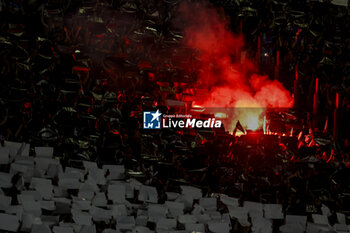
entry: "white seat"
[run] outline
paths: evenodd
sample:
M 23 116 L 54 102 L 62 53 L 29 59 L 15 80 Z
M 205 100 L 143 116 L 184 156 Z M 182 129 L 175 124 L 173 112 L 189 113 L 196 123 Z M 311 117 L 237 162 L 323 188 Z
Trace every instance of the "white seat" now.
M 74 228 L 70 227 L 54 226 L 53 229 L 53 233 L 74 233 L 73 229 Z
M 193 215 L 181 215 L 179 216 L 178 217 L 178 222 L 182 224 L 192 223 L 196 223 L 197 222 L 197 218 Z
M 106 180 L 104 174 L 104 170 L 100 169 L 96 167 L 90 167 L 88 171 L 88 180 L 92 180 L 96 182 L 96 184 L 100 185 L 104 185 L 106 184 Z
M 39 217 L 41 214 L 41 207 L 39 203 L 35 201 L 33 196 L 20 194 L 19 196 L 18 194 L 18 199 L 19 203 L 21 203 L 23 207 L 23 209 L 25 213 L 29 213 L 35 216 Z
M 267 219 L 284 219 L 283 213 L 282 210 L 282 205 L 278 204 L 264 204 L 264 217 Z
M 5 211 L 10 207 L 12 198 L 10 196 L 0 195 L 0 210 Z
M 33 225 L 41 225 L 42 223 L 41 218 L 33 215 L 29 213 L 24 213 L 22 216 L 22 222 L 21 231 L 25 231 L 23 232 L 29 231 L 31 230 Z
M 16 232 L 19 226 L 19 218 L 17 216 L 13 215 L 6 214 L 0 213 L 0 230 Z
M 124 185 L 120 184 L 115 184 L 113 185 L 109 185 L 108 188 L 108 199 L 113 201 L 113 203 L 124 203 L 126 202 L 125 198 L 126 194 L 126 189 Z
M 12 175 L 8 173 L 0 172 L 0 187 L 3 188 L 10 188 L 12 185 L 11 181 L 12 177 Z
M 252 232 L 257 233 L 271 233 L 273 232 L 272 225 L 272 220 L 269 220 L 262 217 L 257 217 L 252 219 Z
M 76 232 L 81 233 L 96 233 L 96 226 L 94 225 L 89 226 L 87 225 L 83 225 L 80 229 L 80 231 L 76 231 Z
M 135 227 L 132 231 L 132 233 L 153 233 L 153 231 L 152 231 L 148 228 L 144 226 L 135 226 Z
M 305 231 L 306 227 L 307 218 L 306 216 L 292 215 L 286 215 L 286 224 L 280 227 L 281 232 L 286 233 L 301 233 Z
M 116 219 L 117 216 L 126 216 L 128 215 L 126 206 L 124 205 L 126 204 L 116 204 L 112 206 L 112 213 L 114 218 Z
M 102 170 L 103 168 L 105 175 L 107 171 L 109 171 L 109 175 L 105 178 L 108 180 L 115 180 L 122 179 L 124 177 L 125 171 L 125 167 L 122 165 L 103 165 Z
M 263 217 L 263 204 L 261 203 L 255 202 L 245 201 L 243 206 L 247 209 L 249 214 L 252 218 L 255 217 Z
M 159 219 L 158 219 L 156 223 L 156 227 L 157 231 L 164 230 L 175 230 L 176 228 L 177 223 L 176 219 L 171 219 L 161 218 Z
M 84 225 L 91 226 L 92 224 L 92 217 L 89 213 L 85 212 L 84 212 L 77 210 L 72 209 L 71 214 L 72 212 L 73 221 L 76 223 L 80 225 Z
M 19 219 L 21 219 L 24 213 L 23 206 L 21 205 L 12 205 L 8 207 L 5 212 L 6 212 L 6 214 L 16 215 Z
M 116 227 L 117 229 L 126 230 L 132 230 L 135 226 L 135 221 L 134 217 L 130 216 L 118 216 L 116 219 Z
M 186 223 L 188 224 L 185 224 L 185 229 L 186 231 L 191 233 L 192 232 L 203 232 L 203 233 L 205 232 L 205 228 L 204 224 Z
M 214 233 L 228 233 L 230 232 L 230 228 L 229 224 L 225 223 L 209 223 L 208 226 L 209 231 L 210 231 Z
M 38 201 L 41 208 L 42 209 L 48 210 L 50 211 L 54 211 L 56 209 L 55 202 L 53 201 Z
M 35 147 L 35 149 L 36 157 L 40 157 L 51 158 L 53 157 L 54 148 L 52 147 Z
M 51 227 L 54 225 L 57 225 L 59 222 L 59 216 L 54 216 L 42 215 L 41 217 L 42 223 L 47 225 Z
M 166 218 L 166 215 L 167 211 L 165 206 L 156 204 L 149 204 L 148 209 L 148 217 L 150 222 L 155 222 L 159 219 L 164 218 Z
M 188 195 L 181 195 L 174 201 L 177 202 L 184 203 L 185 210 L 186 209 L 191 209 L 193 205 L 193 202 L 194 198 L 192 196 Z
M 106 207 L 107 205 L 107 201 L 106 196 L 104 192 L 97 192 L 93 198 L 92 201 L 92 205 L 99 207 Z
M 104 233 L 120 233 L 120 232 L 113 229 L 105 229 L 101 232 Z
M 98 168 L 97 163 L 95 162 L 87 161 L 83 161 L 83 165 L 85 169 L 85 171 L 87 171 L 91 168 Z
M 52 233 L 49 227 L 50 226 L 45 225 L 47 224 L 42 224 L 38 225 L 36 224 L 32 226 L 31 233 Z
M 198 199 L 202 198 L 202 193 L 201 189 L 191 186 L 180 186 L 182 192 L 180 192 L 184 195 L 187 195 L 193 197 L 193 199 Z
M 125 187 L 125 194 L 126 198 L 134 198 L 134 188 L 132 184 L 124 181 L 117 181 L 113 180 L 108 183 L 111 185 L 121 185 Z
M 167 200 L 172 201 L 176 200 L 177 198 L 180 194 L 179 193 L 171 192 L 166 192 L 167 198 Z
M 60 174 L 58 173 L 62 173 L 63 171 L 62 165 L 60 164 L 51 164 L 51 162 L 48 166 L 47 172 L 45 173 L 47 173 L 47 177 L 52 178 L 54 178 Z
M 281 233 L 304 233 L 305 231 L 305 227 L 301 226 L 303 225 L 297 224 L 289 224 L 291 223 L 280 226 L 279 231 L 280 229 Z
M 338 213 L 337 211 L 336 215 L 337 213 L 337 219 L 340 224 L 346 224 L 346 218 L 344 214 L 342 213 Z
M 306 226 L 307 216 L 291 215 L 286 215 L 286 223 L 292 223 L 290 224 L 298 223 L 302 225 L 302 226 Z
M 175 218 L 179 216 L 184 214 L 184 203 L 179 202 L 175 202 L 167 201 L 164 203 L 168 210 L 169 216 Z
M 142 185 L 140 188 L 138 199 L 138 200 L 151 203 L 157 203 L 158 201 L 158 194 L 156 188 L 151 186 Z
M 217 199 L 215 198 L 201 198 L 199 201 L 200 206 L 201 206 L 206 210 L 216 210 L 217 208 Z
M 328 219 L 327 216 L 323 215 L 316 214 L 312 214 L 312 218 L 314 223 L 318 224 L 329 225 Z
M 347 225 L 345 224 L 335 224 L 334 227 L 335 228 L 337 232 L 348 232 L 349 230 Z
M 248 221 L 248 210 L 246 208 L 242 207 L 240 207 L 228 206 L 229 214 L 231 217 L 232 218 L 236 218 L 241 225 L 244 226 L 250 226 L 250 223 Z
M 78 196 L 79 198 L 83 198 L 91 201 L 94 196 L 95 192 L 98 192 L 99 190 L 98 186 L 94 183 L 85 183 L 87 182 L 80 184 Z
M 30 182 L 30 181 L 34 174 L 34 167 L 29 165 L 20 164 L 14 163 L 12 163 L 10 167 L 10 172 L 9 172 L 11 176 L 19 172 L 22 173 L 24 178 L 25 182 Z
M 12 157 L 14 157 L 18 154 L 20 147 L 21 149 L 22 143 L 15 142 L 9 141 L 5 141 L 4 143 L 4 147 L 8 149 L 10 153 L 11 158 Z
M 308 233 L 318 233 L 322 231 L 328 231 L 329 229 L 329 227 L 325 225 L 321 224 L 312 223 L 308 222 L 307 224 L 306 231 Z
M 208 214 L 200 214 L 202 215 L 197 215 L 195 216 L 198 223 L 201 223 L 206 224 L 211 221 L 212 221 L 212 220 Z
M 10 152 L 8 148 L 0 147 L 0 164 L 9 164 L 10 162 Z
M 44 170 L 47 171 L 49 167 L 49 165 L 53 164 L 56 165 L 60 165 L 60 164 L 59 160 L 50 158 L 40 157 L 35 157 L 34 160 L 35 164 L 35 168 L 40 170 Z
M 74 197 L 73 199 L 72 208 L 72 209 L 77 210 L 82 210 L 82 211 L 86 210 L 90 210 L 91 206 L 91 201 L 79 198 Z
M 93 206 L 92 206 L 89 211 L 89 212 L 92 217 L 94 221 L 103 221 L 107 223 L 109 222 L 113 215 L 112 212 L 112 210 L 107 210 Z

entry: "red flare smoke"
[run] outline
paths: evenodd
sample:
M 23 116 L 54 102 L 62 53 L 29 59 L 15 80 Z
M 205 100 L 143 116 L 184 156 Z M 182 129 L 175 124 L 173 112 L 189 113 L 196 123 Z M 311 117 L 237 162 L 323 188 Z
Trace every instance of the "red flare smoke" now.
M 198 82 L 197 89 L 206 89 L 208 94 L 204 96 L 195 95 L 194 100 L 195 104 L 208 107 L 260 108 L 248 114 L 251 116 L 239 116 L 241 113 L 236 112 L 236 117 L 241 121 L 242 125 L 249 128 L 249 124 L 256 125 L 251 128 L 258 127 L 257 122 L 253 123 L 248 121 L 256 121 L 263 112 L 263 108 L 269 107 L 278 108 L 289 108 L 293 106 L 293 100 L 288 91 L 277 81 L 270 81 L 268 77 L 255 74 L 250 76 L 249 74 L 258 72 L 255 64 L 247 58 L 241 59 L 244 46 L 244 41 L 242 35 L 235 35 L 228 29 L 229 25 L 223 16 L 220 16 L 214 8 L 202 3 L 184 3 L 179 6 L 179 13 L 186 24 L 184 42 L 186 46 L 199 50 L 199 67 Z

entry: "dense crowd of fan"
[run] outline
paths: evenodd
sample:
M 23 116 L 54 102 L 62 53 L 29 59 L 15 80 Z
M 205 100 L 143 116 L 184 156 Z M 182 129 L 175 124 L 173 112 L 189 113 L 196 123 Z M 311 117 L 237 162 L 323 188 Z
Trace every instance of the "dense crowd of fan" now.
M 248 51 L 251 51 L 251 56 L 255 56 L 259 36 L 261 41 L 261 51 L 259 55 L 261 70 L 271 77 L 276 77 L 275 71 L 277 52 L 279 52 L 279 72 L 278 79 L 295 95 L 296 109 L 301 116 L 312 111 L 316 77 L 319 81 L 320 105 L 318 109 L 318 119 L 330 118 L 335 105 L 336 92 L 342 96 L 341 102 L 344 109 L 342 117 L 343 121 L 349 118 L 349 52 L 349 12 L 347 1 L 338 1 L 337 5 L 329 1 L 267 1 L 242 1 L 237 8 L 238 1 L 220 1 L 216 4 L 220 4 L 231 13 L 235 32 L 243 31 L 247 42 Z M 343 137 L 348 137 L 348 124 L 344 123 Z M 295 86 L 295 71 L 299 74 L 299 82 Z
M 93 228 L 74 228 L 75 232 L 101 232 L 106 229 L 146 232 L 150 230 L 165 231 L 185 230 L 216 232 L 214 227 L 205 223 L 216 221 L 229 225 L 232 232 L 259 231 L 259 224 L 270 226 L 260 232 L 298 232 L 281 227 L 284 219 L 270 221 L 262 204 L 280 204 L 285 215 L 303 215 L 316 224 L 324 223 L 316 217 L 326 216 L 326 229 L 344 228 L 349 221 L 342 213 L 349 214 L 349 161 L 349 102 L 349 12 L 347 7 L 334 5 L 328 2 L 308 1 L 226 1 L 214 3 L 224 8 L 231 18 L 233 31 L 242 31 L 246 37 L 248 56 L 255 57 L 258 38 L 261 37 L 261 50 L 258 54 L 262 72 L 274 76 L 276 50 L 280 52 L 280 81 L 293 92 L 294 70 L 298 64 L 299 79 L 297 113 L 310 112 L 316 75 L 320 80 L 320 105 L 319 118 L 331 121 L 335 92 L 342 95 L 341 136 L 340 141 L 332 141 L 330 135 L 309 135 L 306 127 L 299 141 L 285 141 L 280 137 L 272 137 L 266 145 L 251 145 L 242 138 L 237 138 L 225 132 L 178 130 L 147 131 L 141 128 L 142 111 L 157 107 L 167 111 L 162 105 L 164 97 L 176 100 L 180 89 L 174 82 L 191 83 L 191 74 L 178 63 L 176 68 L 169 55 L 177 51 L 181 60 L 192 52 L 178 47 L 182 33 L 172 27 L 171 20 L 176 1 L 110 1 L 50 0 L 44 4 L 40 1 L 2 0 L 0 8 L 1 84 L 0 96 L 1 176 L 8 181 L 1 181 L 1 198 L 11 201 L 1 207 L 1 212 L 12 214 L 9 206 L 24 205 L 32 189 L 41 193 L 32 203 L 42 199 L 55 202 L 56 207 L 68 200 L 70 209 L 62 212 L 43 206 L 39 214 L 24 208 L 24 213 L 41 218 L 42 222 L 53 222 L 48 226 L 58 225 L 69 227 L 80 221 L 76 216 L 92 216 Z M 88 194 L 82 195 L 84 188 L 66 186 L 59 181 L 71 178 L 80 185 L 91 183 L 93 196 L 98 196 L 102 202 L 86 208 L 72 208 L 80 200 L 93 200 Z M 157 218 L 166 219 L 159 207 L 146 203 L 163 204 L 174 200 L 185 204 L 177 215 L 166 215 L 170 219 L 177 219 L 173 227 L 173 222 L 158 222 Z M 126 201 L 115 200 L 108 187 L 115 185 L 125 192 Z M 54 148 L 46 165 L 40 159 L 48 154 L 40 155 L 36 146 L 48 146 Z M 105 165 L 120 165 L 122 176 L 109 179 L 111 172 Z M 141 210 L 157 209 L 156 220 L 146 214 L 146 223 L 141 223 Z M 191 219 L 176 217 L 185 213 L 196 215 L 207 215 L 208 219 Z M 187 196 L 185 189 L 189 185 L 200 188 L 201 195 L 214 199 L 201 199 L 195 187 Z M 37 178 L 49 180 L 49 196 L 38 187 L 48 183 Z M 25 145 L 12 144 L 11 141 L 29 143 L 31 147 L 23 152 Z M 19 227 L 17 231 L 30 231 L 32 227 L 27 221 L 24 228 Z M 234 197 L 230 205 L 220 192 Z M 156 200 L 147 200 L 147 192 L 155 193 Z M 119 218 L 126 215 L 133 216 L 134 221 Z M 115 207 L 115 214 L 105 212 Z M 227 232 L 226 225 L 217 232 Z M 134 229 L 136 225 L 148 228 Z M 168 81 L 169 86 L 159 85 Z M 57 197 L 66 197 L 63 202 Z

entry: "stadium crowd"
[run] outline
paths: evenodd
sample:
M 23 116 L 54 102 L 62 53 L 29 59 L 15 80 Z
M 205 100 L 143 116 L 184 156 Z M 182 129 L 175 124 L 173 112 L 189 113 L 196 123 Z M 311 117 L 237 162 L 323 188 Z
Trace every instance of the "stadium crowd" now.
M 349 7 L 336 5 L 328 1 L 220 1 L 211 3 L 222 8 L 231 18 L 232 31 L 244 33 L 247 42 L 246 49 L 249 57 L 258 57 L 261 72 L 273 77 L 277 50 L 280 54 L 279 80 L 295 95 L 296 116 L 307 121 L 306 112 L 312 113 L 313 93 L 316 76 L 320 81 L 320 107 L 317 117 L 323 121 L 329 119 L 328 131 L 310 133 L 306 125 L 296 141 L 273 136 L 268 143 L 271 147 L 252 144 L 227 132 L 188 130 L 171 130 L 151 131 L 142 129 L 142 111 L 158 108 L 165 112 L 164 99 L 179 100 L 178 93 L 182 91 L 176 83 L 181 82 L 191 86 L 195 77 L 171 58 L 174 53 L 181 59 L 187 58 L 192 51 L 178 49 L 183 33 L 172 27 L 171 20 L 178 1 L 111 1 L 53 0 L 47 1 L 0 0 L 1 88 L 0 92 L 1 184 L 0 231 L 37 232 L 178 232 L 345 232 L 349 232 L 350 181 L 349 170 L 350 158 L 349 131 L 349 48 Z M 336 93 L 341 93 L 341 127 L 339 140 L 332 140 L 330 132 Z M 296 65 L 300 80 L 295 91 L 293 85 Z M 258 37 L 261 42 L 261 51 L 257 51 Z

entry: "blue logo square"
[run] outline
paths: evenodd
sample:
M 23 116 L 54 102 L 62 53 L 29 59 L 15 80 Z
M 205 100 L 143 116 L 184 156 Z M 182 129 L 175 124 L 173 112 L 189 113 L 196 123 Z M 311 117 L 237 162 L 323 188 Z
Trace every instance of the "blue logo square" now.
M 155 113 L 155 111 L 143 112 L 143 128 L 146 129 L 160 129 L 161 127 L 161 114 L 158 109 Z

